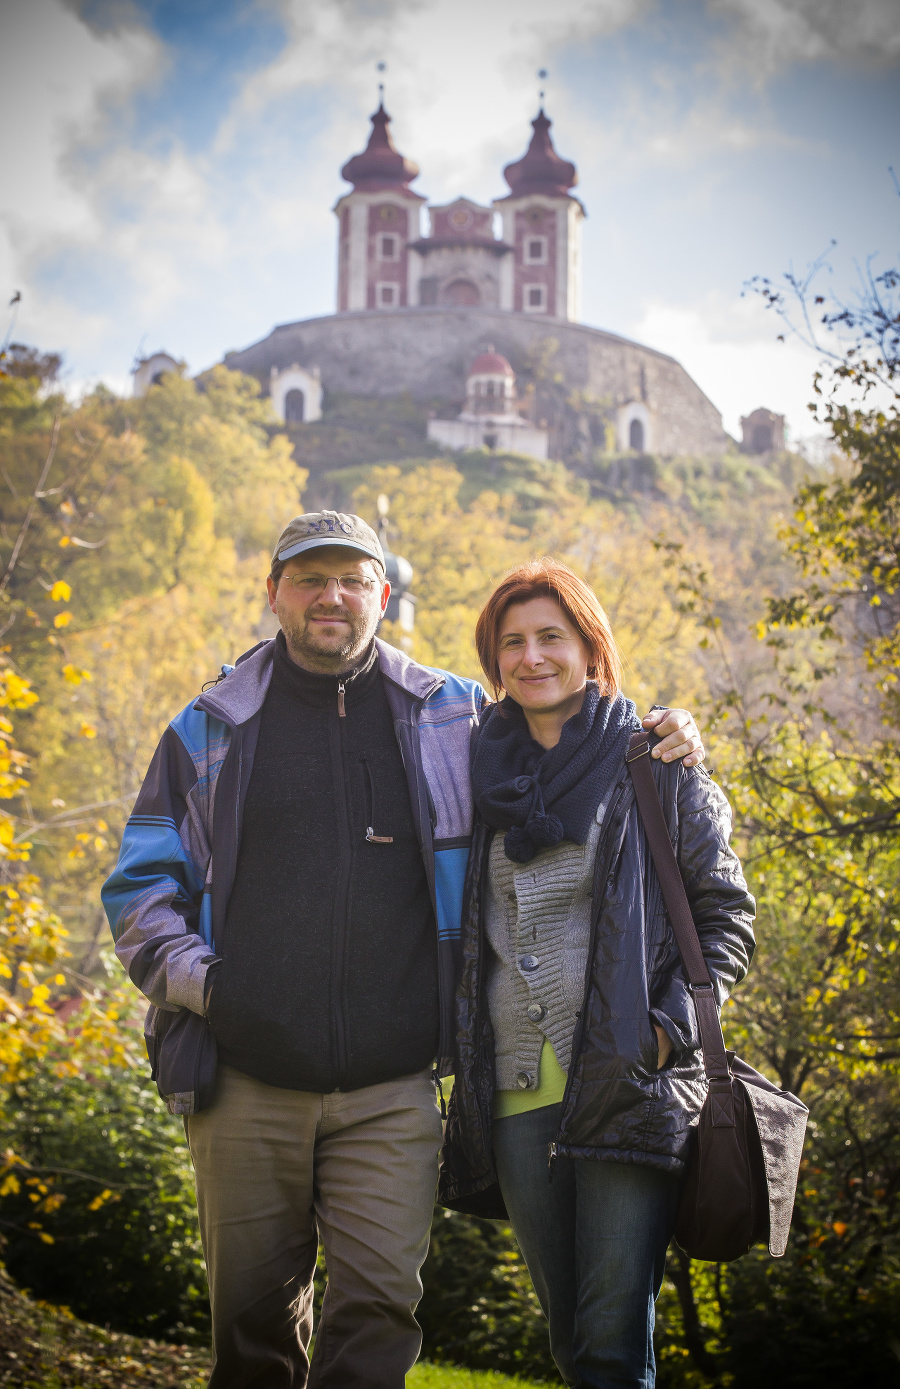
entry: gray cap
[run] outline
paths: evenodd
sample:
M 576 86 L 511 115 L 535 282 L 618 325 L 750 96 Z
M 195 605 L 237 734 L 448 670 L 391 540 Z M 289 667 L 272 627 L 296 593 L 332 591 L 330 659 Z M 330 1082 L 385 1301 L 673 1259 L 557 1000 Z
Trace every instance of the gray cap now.
M 272 563 L 283 562 L 313 549 L 329 546 L 340 546 L 360 553 L 374 560 L 385 570 L 384 554 L 378 535 L 369 525 L 356 515 L 325 510 L 296 516 L 284 529 L 273 550 Z

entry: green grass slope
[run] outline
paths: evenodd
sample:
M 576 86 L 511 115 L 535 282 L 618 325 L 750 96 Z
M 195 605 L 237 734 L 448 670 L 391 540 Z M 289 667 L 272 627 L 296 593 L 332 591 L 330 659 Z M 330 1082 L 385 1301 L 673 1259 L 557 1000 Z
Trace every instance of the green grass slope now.
M 179 1346 L 108 1331 L 81 1321 L 63 1309 L 33 1299 L 17 1287 L 0 1264 L 0 1387 L 11 1389 L 118 1389 L 125 1385 L 142 1386 L 146 1389 L 204 1389 L 210 1360 L 205 1348 Z M 407 1380 L 409 1389 L 533 1389 L 532 1383 L 502 1375 L 423 1363 L 417 1366 Z

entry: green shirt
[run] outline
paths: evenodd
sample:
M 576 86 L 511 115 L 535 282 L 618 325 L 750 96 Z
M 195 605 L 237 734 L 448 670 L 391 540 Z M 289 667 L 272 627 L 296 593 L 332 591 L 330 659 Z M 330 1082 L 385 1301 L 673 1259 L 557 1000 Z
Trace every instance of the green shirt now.
M 537 1088 L 529 1090 L 496 1090 L 494 1097 L 494 1119 L 500 1119 L 562 1102 L 568 1076 L 560 1065 L 550 1041 L 545 1038 L 540 1053 Z

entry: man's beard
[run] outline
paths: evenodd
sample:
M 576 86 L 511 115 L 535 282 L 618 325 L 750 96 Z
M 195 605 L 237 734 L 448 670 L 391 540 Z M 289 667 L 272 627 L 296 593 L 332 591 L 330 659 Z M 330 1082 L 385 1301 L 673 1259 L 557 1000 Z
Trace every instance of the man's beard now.
M 339 674 L 351 669 L 369 646 L 377 629 L 380 613 L 355 614 L 347 609 L 320 611 L 314 606 L 303 615 L 291 621 L 279 613 L 281 623 L 289 653 L 299 664 L 321 672 Z M 324 616 L 336 618 L 347 624 L 342 630 L 343 635 L 338 637 L 317 632 L 315 627 L 310 628 L 310 619 Z

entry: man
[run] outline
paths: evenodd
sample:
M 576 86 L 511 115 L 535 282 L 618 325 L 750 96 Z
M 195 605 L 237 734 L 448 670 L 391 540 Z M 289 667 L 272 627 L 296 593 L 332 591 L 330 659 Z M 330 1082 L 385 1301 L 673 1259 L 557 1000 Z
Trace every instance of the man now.
M 477 683 L 423 667 L 374 636 L 390 592 L 377 535 L 359 517 L 322 511 L 293 519 L 276 544 L 267 594 L 281 629 L 275 640 L 259 644 L 172 722 L 159 745 L 124 835 L 119 861 L 103 892 L 120 959 L 152 1004 L 146 1028 L 154 1075 L 173 1112 L 185 1113 L 211 1291 L 214 1361 L 210 1389 L 315 1387 L 401 1389 L 422 1343 L 414 1315 L 433 1207 L 441 1124 L 431 1077 L 449 1071 L 461 901 L 472 815 L 468 775 L 470 737 L 488 697 Z M 660 753 L 698 762 L 704 754 L 693 722 L 684 711 L 660 711 L 647 719 L 663 737 Z M 310 1367 L 312 1283 L 319 1239 L 324 1247 L 329 1281 Z

